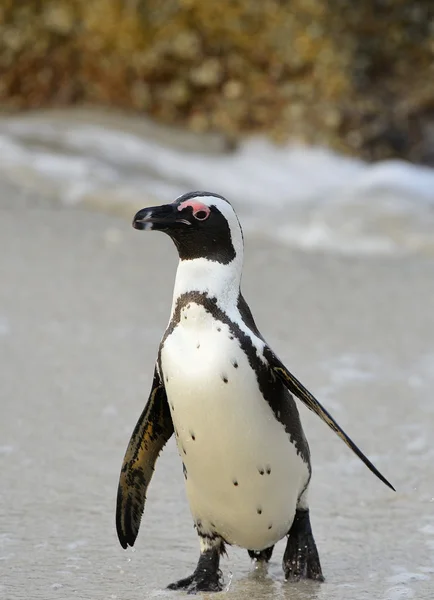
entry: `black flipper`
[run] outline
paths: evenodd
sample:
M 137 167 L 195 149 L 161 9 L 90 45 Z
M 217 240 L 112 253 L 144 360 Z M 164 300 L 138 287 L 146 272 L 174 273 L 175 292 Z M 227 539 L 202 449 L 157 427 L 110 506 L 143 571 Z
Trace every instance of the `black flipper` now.
M 390 483 L 376 468 L 340 427 L 330 414 L 326 411 L 316 399 L 289 371 L 270 349 L 267 346 L 263 352 L 270 364 L 276 374 L 290 391 L 312 411 L 320 417 L 345 443 L 364 463 L 378 478 L 390 488 L 396 492 L 395 488 Z
M 225 552 L 223 539 L 214 536 L 212 539 L 206 538 L 201 538 L 201 554 L 196 568 L 193 574 L 176 582 L 169 585 L 167 589 L 174 590 L 185 590 L 190 594 L 195 594 L 198 592 L 217 592 L 223 590 L 221 570 L 219 569 L 220 555 Z
M 134 545 L 138 532 L 146 498 L 146 492 L 154 470 L 154 466 L 160 452 L 173 433 L 174 429 L 167 400 L 166 393 L 156 368 L 154 374 L 152 389 L 147 403 L 136 425 L 129 442 L 125 455 L 120 475 L 117 498 L 116 525 L 119 541 L 123 548 Z
M 309 510 L 305 510 L 297 509 L 294 520 L 288 535 L 288 540 L 283 559 L 282 565 L 286 580 L 295 581 L 302 579 L 311 579 L 320 582 L 324 582 L 318 553 L 310 525 Z

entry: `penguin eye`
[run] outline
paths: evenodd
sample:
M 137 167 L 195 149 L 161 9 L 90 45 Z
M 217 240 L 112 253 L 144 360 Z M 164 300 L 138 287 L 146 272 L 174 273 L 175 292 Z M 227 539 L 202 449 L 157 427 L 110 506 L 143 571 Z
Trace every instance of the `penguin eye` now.
M 193 211 L 193 215 L 197 220 L 202 221 L 206 220 L 209 217 L 210 211 L 207 211 L 203 209 L 200 209 L 194 212 Z

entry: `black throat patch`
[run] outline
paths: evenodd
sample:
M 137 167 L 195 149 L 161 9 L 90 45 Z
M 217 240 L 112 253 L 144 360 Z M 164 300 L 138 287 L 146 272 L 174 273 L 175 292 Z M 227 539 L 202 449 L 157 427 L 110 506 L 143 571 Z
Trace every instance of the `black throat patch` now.
M 206 293 L 191 291 L 183 294 L 178 298 L 171 321 L 161 341 L 158 358 L 161 374 L 163 371 L 161 361 L 161 352 L 165 342 L 181 320 L 181 309 L 190 303 L 199 304 L 217 320 L 227 325 L 232 335 L 237 338 L 243 351 L 246 355 L 250 366 L 254 370 L 260 391 L 272 410 L 276 419 L 282 424 L 297 452 L 308 466 L 309 474 L 311 470 L 309 446 L 303 432 L 297 407 L 292 396 L 280 380 L 275 375 L 270 365 L 272 358 L 272 353 L 266 344 L 264 351 L 265 363 L 259 356 L 251 338 L 219 307 L 215 297 L 209 297 Z M 248 306 L 241 294 L 238 303 L 238 305 L 243 321 L 257 335 L 259 334 Z

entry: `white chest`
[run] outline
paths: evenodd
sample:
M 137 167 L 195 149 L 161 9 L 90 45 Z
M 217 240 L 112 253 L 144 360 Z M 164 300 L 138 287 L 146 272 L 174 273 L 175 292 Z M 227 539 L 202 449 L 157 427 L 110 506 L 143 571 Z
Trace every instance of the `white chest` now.
M 286 534 L 292 522 L 298 496 L 308 480 L 308 469 L 290 441 L 285 429 L 276 419 L 270 407 L 259 390 L 256 375 L 238 341 L 225 323 L 217 321 L 199 304 L 190 303 L 181 310 L 180 322 L 166 339 L 161 352 L 161 364 L 179 452 L 184 465 L 187 493 L 193 517 L 202 530 L 208 533 L 217 532 L 228 542 L 250 549 L 262 549 L 274 543 Z

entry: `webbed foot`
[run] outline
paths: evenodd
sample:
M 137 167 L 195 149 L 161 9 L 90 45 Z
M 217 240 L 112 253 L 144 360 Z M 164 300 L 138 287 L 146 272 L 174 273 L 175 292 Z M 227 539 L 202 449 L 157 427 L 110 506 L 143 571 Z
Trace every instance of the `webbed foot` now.
M 263 562 L 268 563 L 270 560 L 273 552 L 274 546 L 272 546 L 260 551 L 248 550 L 248 553 L 251 559 L 256 561 L 259 562 Z
M 194 594 L 198 592 L 217 592 L 223 590 L 222 575 L 219 566 L 220 555 L 224 550 L 224 542 L 219 538 L 209 540 L 201 536 L 201 554 L 196 568 L 193 574 L 169 585 L 167 589 L 176 590 L 186 590 L 188 594 Z
M 185 590 L 189 594 L 194 594 L 198 592 L 215 592 L 222 591 L 223 587 L 221 579 L 222 579 L 220 570 L 215 573 L 209 573 L 203 572 L 199 574 L 196 570 L 192 575 L 173 583 L 168 586 L 168 589 L 173 590 Z
M 312 533 L 309 515 L 309 510 L 305 510 L 297 509 L 294 520 L 288 535 L 288 540 L 282 564 L 286 581 L 298 581 L 301 579 L 311 579 L 320 582 L 324 581 L 319 557 L 314 538 Z

